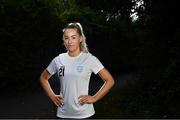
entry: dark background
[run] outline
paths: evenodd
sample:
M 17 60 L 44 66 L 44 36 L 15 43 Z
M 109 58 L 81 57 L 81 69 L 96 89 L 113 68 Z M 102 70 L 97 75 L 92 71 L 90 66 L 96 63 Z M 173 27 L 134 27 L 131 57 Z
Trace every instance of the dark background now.
M 16 0 L 1 0 L 0 3 L 0 90 L 0 118 L 55 118 L 56 108 L 45 94 L 39 83 L 39 77 L 41 73 L 55 56 L 65 51 L 62 39 L 62 30 L 67 23 L 72 22 L 80 22 L 84 29 L 87 39 L 87 43 L 91 53 L 95 55 L 113 75 L 116 82 L 114 87 L 107 96 L 95 104 L 96 114 L 97 118 L 180 118 L 180 105 L 179 101 L 180 93 L 180 76 L 179 72 L 180 58 L 180 48 L 178 40 L 180 39 L 180 29 L 178 13 L 177 14 L 179 5 L 175 2 L 170 0 L 164 1 L 143 0 L 143 4 L 138 7 L 134 7 L 139 0 L 114 0 L 110 1 L 106 0 Z M 94 94 L 98 90 L 102 83 L 99 76 L 92 75 L 90 87 L 90 94 Z M 55 75 L 50 82 L 54 90 L 58 93 L 59 82 L 57 80 Z M 130 15 L 132 12 L 132 7 L 139 17 L 137 20 L 133 21 Z

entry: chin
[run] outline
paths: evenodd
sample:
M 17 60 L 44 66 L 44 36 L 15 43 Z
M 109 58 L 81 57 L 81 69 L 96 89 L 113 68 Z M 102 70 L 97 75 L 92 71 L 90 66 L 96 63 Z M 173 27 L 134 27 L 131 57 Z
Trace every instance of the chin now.
M 75 51 L 75 49 L 70 48 L 67 50 L 71 52 Z

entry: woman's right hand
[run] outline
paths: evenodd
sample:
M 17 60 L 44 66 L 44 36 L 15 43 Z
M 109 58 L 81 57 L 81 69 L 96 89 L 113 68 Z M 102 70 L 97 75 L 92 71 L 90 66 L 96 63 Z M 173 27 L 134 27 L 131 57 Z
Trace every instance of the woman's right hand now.
M 57 107 L 62 107 L 64 103 L 63 98 L 62 96 L 58 95 L 53 95 L 51 96 L 50 97 L 50 98 Z

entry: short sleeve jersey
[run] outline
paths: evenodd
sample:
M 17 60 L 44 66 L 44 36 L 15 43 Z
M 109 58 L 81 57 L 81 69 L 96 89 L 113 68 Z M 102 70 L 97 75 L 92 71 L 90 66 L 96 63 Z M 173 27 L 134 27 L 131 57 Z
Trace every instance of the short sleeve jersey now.
M 64 104 L 62 107 L 58 107 L 57 112 L 57 117 L 66 118 L 86 118 L 92 116 L 95 112 L 93 105 L 94 104 L 88 104 L 80 105 L 78 101 L 78 97 L 81 95 L 88 95 L 90 77 L 92 73 L 97 74 L 100 70 L 104 68 L 104 67 L 100 61 L 94 56 L 90 53 L 87 53 L 81 52 L 78 56 L 74 57 L 70 57 L 67 53 L 63 53 L 53 59 L 47 68 L 48 72 L 52 75 L 56 73 L 57 73 L 58 77 L 60 81 L 60 94 L 63 98 L 64 100 Z

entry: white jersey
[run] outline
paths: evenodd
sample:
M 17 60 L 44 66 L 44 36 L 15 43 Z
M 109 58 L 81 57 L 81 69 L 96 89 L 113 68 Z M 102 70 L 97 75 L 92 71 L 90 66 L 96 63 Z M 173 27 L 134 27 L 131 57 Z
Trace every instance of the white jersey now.
M 66 118 L 86 118 L 92 116 L 95 112 L 93 105 L 94 104 L 88 104 L 80 105 L 78 101 L 78 97 L 81 95 L 88 95 L 90 77 L 92 72 L 96 74 L 102 69 L 104 68 L 104 67 L 98 59 L 90 53 L 87 53 L 81 52 L 78 56 L 74 57 L 70 57 L 67 53 L 63 53 L 53 59 L 47 68 L 48 72 L 52 75 L 56 73 L 57 73 L 60 80 L 60 94 L 63 98 L 64 100 L 64 104 L 62 107 L 58 107 L 57 110 L 57 117 Z

